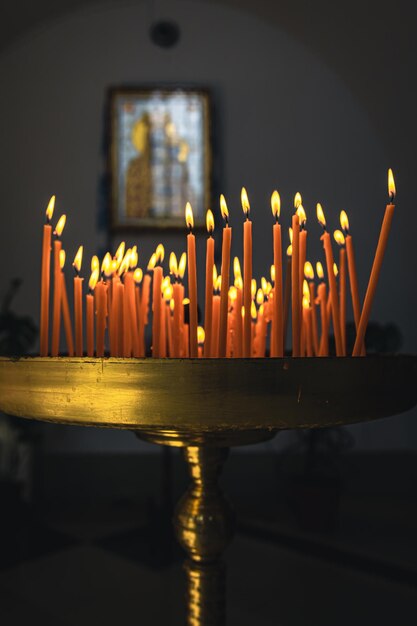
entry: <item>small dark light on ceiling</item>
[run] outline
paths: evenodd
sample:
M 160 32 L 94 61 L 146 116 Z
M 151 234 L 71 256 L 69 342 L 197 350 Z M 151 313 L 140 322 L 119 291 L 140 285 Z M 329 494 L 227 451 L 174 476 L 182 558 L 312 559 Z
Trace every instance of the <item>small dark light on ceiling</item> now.
M 150 37 L 152 42 L 157 46 L 163 48 L 170 48 L 175 46 L 178 42 L 180 38 L 180 27 L 174 22 L 161 20 L 151 25 L 150 32 Z

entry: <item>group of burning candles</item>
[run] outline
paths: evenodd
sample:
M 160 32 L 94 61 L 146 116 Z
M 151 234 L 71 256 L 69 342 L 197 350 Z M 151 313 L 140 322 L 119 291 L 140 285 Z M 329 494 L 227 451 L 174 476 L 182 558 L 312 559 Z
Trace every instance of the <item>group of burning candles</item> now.
M 243 358 L 284 357 L 288 323 L 291 314 L 291 353 L 293 357 L 329 356 L 329 334 L 333 328 L 336 356 L 346 356 L 346 325 L 347 281 L 349 283 L 356 333 L 352 356 L 363 356 L 365 352 L 365 335 L 394 212 L 395 185 L 391 168 L 388 172 L 389 203 L 386 208 L 364 302 L 360 301 L 353 244 L 346 211 L 340 213 L 340 230 L 334 231 L 333 236 L 339 248 L 339 266 L 335 264 L 331 235 L 328 231 L 323 207 L 317 203 L 317 218 L 323 229 L 322 239 L 327 277 L 320 262 L 316 262 L 317 286 L 313 266 L 307 259 L 307 240 L 306 217 L 300 193 L 295 195 L 289 246 L 286 251 L 287 262 L 283 264 L 282 237 L 280 220 L 281 201 L 277 191 L 272 192 L 271 203 L 273 218 L 273 263 L 270 269 L 270 280 L 263 277 L 259 286 L 252 274 L 252 224 L 247 191 L 242 187 L 241 202 L 245 218 L 243 226 L 243 276 L 238 256 L 233 258 L 233 285 L 231 279 L 231 251 L 232 231 L 225 197 L 220 196 L 220 209 L 224 221 L 220 275 L 215 265 L 214 216 L 210 209 L 206 215 L 207 228 L 204 318 L 204 328 L 198 324 L 197 270 L 193 212 L 189 202 L 186 207 L 187 249 L 178 260 L 173 251 L 169 258 L 169 274 L 164 276 L 163 264 L 165 253 L 163 245 L 159 244 L 150 259 L 145 273 L 139 267 L 137 246 L 127 249 L 123 241 L 114 255 L 107 253 L 101 262 L 96 255 L 92 259 L 84 312 L 83 279 L 80 275 L 82 263 L 83 247 L 79 248 L 73 263 L 74 272 L 73 326 L 64 272 L 65 258 L 61 238 L 67 217 L 61 215 L 53 232 L 51 224 L 55 203 L 54 195 L 48 204 L 43 234 L 41 290 L 40 356 L 59 356 L 61 325 L 63 321 L 68 356 L 146 357 L 147 353 L 146 328 L 151 324 L 151 353 L 154 358 Z M 53 234 L 53 268 L 52 333 L 49 328 L 52 238 Z M 187 269 L 187 292 L 183 281 Z

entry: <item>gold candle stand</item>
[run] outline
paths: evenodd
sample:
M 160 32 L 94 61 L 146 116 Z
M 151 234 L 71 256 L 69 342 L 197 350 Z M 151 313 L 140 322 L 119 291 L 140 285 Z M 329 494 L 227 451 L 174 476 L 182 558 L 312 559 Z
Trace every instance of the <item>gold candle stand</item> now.
M 217 480 L 230 447 L 255 443 L 272 438 L 279 430 L 297 428 L 315 428 L 340 425 L 395 415 L 412 408 L 417 402 L 417 356 L 384 356 L 360 358 L 208 359 L 142 359 L 42 358 L 0 359 L 0 410 L 10 415 L 66 424 L 130 429 L 143 439 L 157 444 L 183 447 L 192 480 L 190 487 L 178 504 L 174 521 L 177 538 L 189 556 L 184 566 L 187 576 L 187 626 L 221 626 L 225 625 L 225 569 L 221 559 L 224 550 L 233 535 L 234 517 L 232 509 L 219 487 Z

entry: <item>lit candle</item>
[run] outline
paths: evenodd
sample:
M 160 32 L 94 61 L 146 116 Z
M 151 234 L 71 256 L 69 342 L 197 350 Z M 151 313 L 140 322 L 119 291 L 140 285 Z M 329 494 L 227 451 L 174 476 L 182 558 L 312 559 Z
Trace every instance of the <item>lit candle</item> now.
M 271 347 L 271 357 L 283 357 L 284 345 L 284 335 L 283 330 L 284 326 L 283 319 L 282 263 L 282 249 L 281 226 L 279 223 L 280 211 L 280 197 L 278 191 L 273 191 L 271 198 L 271 206 L 273 215 L 275 218 L 275 223 L 273 227 L 274 285 L 273 309 L 272 324 Z
M 285 347 L 286 343 L 288 326 L 289 313 L 291 294 L 291 287 L 292 265 L 292 243 L 289 244 L 286 251 L 287 258 L 284 291 L 284 310 L 283 333 L 283 347 L 285 352 Z M 290 238 L 290 243 L 292 240 L 292 228 L 289 228 Z
M 190 302 L 189 307 L 189 349 L 190 357 L 194 358 L 198 357 L 197 331 L 198 319 L 197 310 L 198 312 L 197 295 L 197 277 L 196 258 L 195 237 L 192 231 L 194 226 L 194 219 L 191 205 L 187 202 L 185 213 L 186 224 L 189 231 L 187 238 L 188 272 L 188 290 Z
M 173 356 L 177 358 L 180 356 L 181 336 L 181 321 L 180 314 L 182 298 L 181 295 L 180 285 L 178 281 L 179 276 L 177 258 L 174 252 L 171 252 L 169 262 L 170 273 L 174 276 L 173 293 L 173 299 L 174 303 L 173 308 Z
M 206 274 L 205 297 L 205 318 L 204 316 L 205 328 L 204 357 L 209 358 L 211 355 L 212 319 L 213 279 L 214 253 L 214 241 L 213 237 L 214 225 L 214 219 L 212 211 L 209 209 L 206 215 L 206 223 L 208 234 L 206 250 Z
M 326 285 L 323 280 L 324 276 L 323 268 L 321 262 L 316 262 L 316 269 L 317 275 L 320 281 L 318 286 L 317 295 L 320 306 L 321 326 L 321 335 L 319 347 L 319 356 L 328 356 L 329 346 L 329 318 L 327 314 L 327 292 Z
M 61 288 L 61 298 L 62 314 L 63 318 L 65 335 L 66 339 L 68 357 L 72 357 L 74 354 L 74 346 L 72 328 L 68 299 L 67 293 L 65 276 L 63 272 L 64 267 L 65 263 L 65 251 L 61 249 L 60 254 L 60 264 L 62 272 L 61 279 L 62 283 Z
M 344 354 L 346 354 L 346 258 L 345 239 L 344 234 L 339 229 L 334 232 L 334 238 L 336 242 L 340 247 L 339 254 L 339 290 L 340 312 L 340 318 L 342 341 Z
M 143 272 L 141 268 L 136 268 L 133 273 L 134 280 L 135 284 L 135 293 L 136 315 L 137 315 L 136 324 L 138 340 L 138 346 L 139 352 L 136 356 L 141 357 L 145 356 L 144 348 L 143 335 L 143 321 L 141 309 L 141 303 L 140 284 L 143 279 Z
M 163 271 L 161 265 L 155 265 L 153 272 L 153 312 L 152 335 L 152 355 L 155 359 L 160 357 L 160 337 L 162 320 L 161 317 L 162 302 L 161 291 L 161 287 L 163 276 Z M 162 263 L 164 255 L 157 254 L 157 263 L 160 259 Z
M 94 357 L 94 292 L 99 276 L 99 269 L 94 269 L 91 274 L 89 281 L 89 291 L 86 297 L 86 330 L 87 352 L 88 357 Z
M 242 208 L 246 218 L 244 224 L 244 247 L 243 245 L 244 259 L 243 290 L 243 304 L 244 308 L 247 313 L 244 318 L 243 323 L 243 357 L 247 358 L 251 356 L 251 336 L 252 332 L 251 319 L 251 292 L 252 270 L 252 223 L 249 218 L 250 210 L 250 206 L 247 194 L 246 189 L 242 187 L 241 194 L 241 200 Z
M 300 232 L 299 217 L 296 212 L 292 217 L 292 263 L 291 267 L 292 279 L 291 283 L 292 287 L 292 355 L 297 358 L 300 354 L 300 288 L 299 265 L 299 238 Z M 294 200 L 295 208 L 297 210 L 301 203 L 301 196 L 297 193 Z
M 213 358 L 218 358 L 219 354 L 219 339 L 220 317 L 220 295 L 221 283 L 221 275 L 219 275 L 214 282 L 214 288 L 215 292 L 213 298 L 213 304 L 212 327 L 212 342 L 211 353 Z
M 357 276 L 355 256 L 354 252 L 352 236 L 350 234 L 348 217 L 345 211 L 341 211 L 340 216 L 340 221 L 341 227 L 345 236 L 346 250 L 348 268 L 350 289 L 355 326 L 356 332 L 358 329 L 361 312 L 361 308 Z M 363 344 L 361 353 L 364 357 L 365 353 L 365 347 Z
M 53 326 L 52 331 L 51 354 L 53 356 L 58 356 L 59 348 L 61 314 L 62 297 L 61 295 L 62 285 L 62 275 L 60 261 L 60 254 L 62 247 L 62 243 L 60 239 L 66 222 L 66 216 L 62 215 L 58 221 L 54 233 L 56 237 L 54 244 L 54 288 L 53 311 Z
M 311 310 L 310 303 L 309 288 L 306 281 L 302 281 L 306 283 L 306 289 L 302 292 L 304 293 L 303 298 L 302 304 L 303 308 L 303 323 L 305 339 L 306 351 L 307 357 L 312 357 L 313 355 L 312 327 Z
M 129 352 L 129 357 L 132 353 L 135 358 L 140 357 L 140 345 L 139 338 L 138 317 L 135 284 L 134 272 L 137 264 L 138 258 L 136 246 L 135 246 L 130 250 L 129 261 L 129 266 L 126 271 L 124 277 L 124 285 L 125 289 L 124 293 L 125 303 L 125 316 L 127 319 L 127 325 L 130 330 L 130 341 L 128 344 L 125 338 L 125 353 Z
M 219 357 L 222 358 L 226 357 L 227 332 L 228 320 L 228 297 L 230 277 L 230 260 L 231 244 L 232 230 L 229 226 L 229 213 L 225 199 L 222 194 L 220 197 L 220 207 L 222 216 L 225 222 L 223 230 L 222 247 L 222 253 L 221 274 L 222 278 L 220 300 L 220 325 L 219 348 Z
M 74 309 L 75 331 L 75 356 L 83 356 L 83 339 L 82 298 L 82 287 L 83 279 L 79 275 L 81 269 L 83 252 L 83 246 L 80 246 L 74 259 L 73 265 L 75 273 L 74 280 Z
M 300 324 L 302 318 L 303 312 L 303 308 L 302 304 L 303 294 L 304 266 L 306 261 L 307 241 L 307 237 L 306 222 L 307 220 L 305 211 L 301 203 L 296 210 L 297 214 L 299 218 L 300 229 L 299 236 L 299 275 L 300 297 L 299 301 L 300 309 Z
M 202 359 L 203 353 L 203 348 L 205 341 L 205 331 L 203 327 L 202 326 L 198 326 L 197 331 L 198 352 L 198 357 Z
M 377 247 L 371 272 L 365 297 L 360 319 L 353 351 L 352 356 L 360 356 L 362 352 L 362 348 L 374 298 L 381 268 L 388 240 L 395 208 L 394 201 L 396 192 L 394 179 L 392 170 L 388 169 L 388 191 L 390 201 L 386 207 Z
M 40 356 L 47 356 L 49 351 L 48 347 L 49 341 L 49 310 L 50 288 L 50 265 L 52 228 L 50 222 L 52 218 L 55 204 L 55 196 L 53 195 L 48 204 L 46 211 L 46 222 L 43 228 L 42 259 L 41 272 L 41 298 L 40 321 Z
M 318 330 L 317 313 L 316 315 L 315 295 L 314 270 L 312 265 L 308 260 L 304 265 L 304 277 L 308 280 L 309 292 L 309 298 L 311 309 L 312 330 L 313 336 L 313 344 L 314 354 L 318 356 L 319 352 Z
M 102 279 L 97 284 L 95 290 L 96 321 L 96 356 L 101 358 L 104 357 L 105 332 L 106 326 L 107 311 L 108 307 L 107 302 L 107 285 Z M 108 265 L 109 259 L 105 257 L 102 264 L 102 274 L 105 275 L 108 270 Z
M 234 261 L 233 265 L 234 269 L 234 285 L 236 289 L 236 295 L 235 306 L 236 310 L 235 321 L 235 335 L 234 350 L 236 358 L 241 358 L 243 354 L 243 322 L 241 313 L 242 307 L 243 280 L 242 280 L 240 263 L 238 257 L 234 257 Z
M 323 234 L 321 237 L 325 253 L 330 293 L 334 335 L 335 335 L 336 351 L 336 356 L 344 356 L 340 319 L 339 298 L 338 296 L 336 280 L 333 269 L 334 261 L 330 235 L 326 229 L 326 221 L 322 207 L 318 202 L 317 207 L 317 218 L 323 229 Z

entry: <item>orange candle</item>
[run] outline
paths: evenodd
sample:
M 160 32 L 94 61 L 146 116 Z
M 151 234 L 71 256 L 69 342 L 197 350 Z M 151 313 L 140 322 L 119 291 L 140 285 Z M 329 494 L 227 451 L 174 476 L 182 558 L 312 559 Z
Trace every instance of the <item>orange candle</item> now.
M 217 292 L 213 297 L 213 303 L 212 326 L 212 341 L 211 354 L 213 358 L 218 358 L 219 354 L 219 339 L 220 317 L 220 296 Z M 217 287 L 216 291 L 218 291 L 219 283 L 215 286 Z
M 334 231 L 334 238 L 336 242 L 340 247 L 339 254 L 339 291 L 340 313 L 340 319 L 343 351 L 346 355 L 346 260 L 345 239 L 344 234 L 339 230 Z
M 300 322 L 301 324 L 303 305 L 302 307 L 303 292 L 304 270 L 304 266 L 306 261 L 307 241 L 306 219 L 306 215 L 302 204 L 300 204 L 297 209 L 297 214 L 299 218 L 300 229 L 299 236 L 299 277 L 300 297 L 299 301 L 300 309 Z
M 134 285 L 134 295 L 135 305 L 134 309 L 136 314 L 135 326 L 136 330 L 135 329 L 136 336 L 134 344 L 134 355 L 136 358 L 144 356 L 144 346 L 142 342 L 143 331 L 142 330 L 142 321 L 140 299 L 141 301 L 140 290 L 140 284 L 143 278 L 143 272 L 141 268 L 136 268 L 133 273 Z
M 222 279 L 221 283 L 220 306 L 219 352 L 218 356 L 222 358 L 226 357 L 227 332 L 228 322 L 228 298 L 230 278 L 230 262 L 231 244 L 232 230 L 229 226 L 229 213 L 225 199 L 223 195 L 220 196 L 220 207 L 223 218 L 225 222 L 225 227 L 223 228 L 222 249 L 222 254 L 221 273 Z
M 317 291 L 317 298 L 320 306 L 321 328 L 321 333 L 318 356 L 328 356 L 328 326 L 329 324 L 327 312 L 327 290 L 326 285 L 323 280 L 324 276 L 323 268 L 321 263 L 317 261 L 316 267 L 317 275 L 320 281 Z
M 299 218 L 297 214 L 292 216 L 292 255 L 291 274 L 292 296 L 292 355 L 297 358 L 300 354 L 300 294 L 299 271 L 299 235 L 300 231 L 299 226 Z
M 312 333 L 313 335 L 313 348 L 314 354 L 318 356 L 319 354 L 318 326 L 316 309 L 315 298 L 314 270 L 312 265 L 308 260 L 304 265 L 304 277 L 308 280 L 310 304 L 311 308 Z
M 343 344 L 342 340 L 340 320 L 340 315 L 339 300 L 335 275 L 333 270 L 334 262 L 333 252 L 332 248 L 330 235 L 326 229 L 326 222 L 323 210 L 319 202 L 317 205 L 317 218 L 323 228 L 323 234 L 321 238 L 325 253 L 330 293 L 334 334 L 336 346 L 336 356 L 344 356 Z
M 250 210 L 250 206 L 247 194 L 246 189 L 242 187 L 241 196 L 241 203 L 246 219 L 244 223 L 244 244 L 243 248 L 244 256 L 243 294 L 243 304 L 246 314 L 243 321 L 243 357 L 247 358 L 251 356 L 251 338 L 252 334 L 251 313 L 251 292 L 252 270 L 252 223 L 249 218 Z
M 374 260 L 368 284 L 360 319 L 353 351 L 352 356 L 360 356 L 362 352 L 362 348 L 374 298 L 381 268 L 388 240 L 395 208 L 394 201 L 396 191 L 392 169 L 388 169 L 388 190 L 390 201 L 386 208 L 382 224 Z
M 283 311 L 282 271 L 282 248 L 281 227 L 278 221 L 280 214 L 280 197 L 277 191 L 274 191 L 271 197 L 271 204 L 272 212 L 275 218 L 276 222 L 273 227 L 274 285 L 273 312 L 273 324 L 274 332 L 272 333 L 271 352 L 271 357 L 283 357 L 284 349 L 284 334 L 283 330 L 284 326 Z
M 41 297 L 40 320 L 40 356 L 47 356 L 49 351 L 49 311 L 50 289 L 50 268 L 51 246 L 52 227 L 50 223 L 52 218 L 55 204 L 55 196 L 52 196 L 48 204 L 46 211 L 46 223 L 43 228 L 42 256 L 41 275 Z
M 189 308 L 189 352 L 191 358 L 196 358 L 198 354 L 197 332 L 198 318 L 197 289 L 197 279 L 196 256 L 195 237 L 192 231 L 194 226 L 194 219 L 191 205 L 187 202 L 185 213 L 186 224 L 189 231 L 187 238 L 188 272 L 188 293 L 190 301 Z
M 205 331 L 203 327 L 202 326 L 198 326 L 197 331 L 198 351 L 198 357 L 202 359 L 203 353 L 203 349 L 205 341 Z
M 312 357 L 313 355 L 312 327 L 311 309 L 308 297 L 304 296 L 303 299 L 303 324 L 305 340 L 306 351 L 307 357 Z
M 91 274 L 89 281 L 89 292 L 86 297 L 86 332 L 87 352 L 87 356 L 92 357 L 94 356 L 94 292 L 99 276 L 99 269 L 94 269 Z
M 289 313 L 291 292 L 291 286 L 292 264 L 292 244 L 287 249 L 287 256 L 286 271 L 284 291 L 284 303 L 283 336 L 283 348 L 285 352 L 285 349 L 288 326 Z
M 96 286 L 95 292 L 96 314 L 96 357 L 104 357 L 105 331 L 106 327 L 107 307 L 107 286 L 104 281 L 100 281 Z
M 152 334 L 152 355 L 155 359 L 160 357 L 160 345 L 161 321 L 161 286 L 163 274 L 162 266 L 156 266 L 153 271 L 153 311 Z
M 52 331 L 51 354 L 53 356 L 58 356 L 60 335 L 61 311 L 62 299 L 61 295 L 62 285 L 62 278 L 60 253 L 62 249 L 61 237 L 66 220 L 66 216 L 64 215 L 60 217 L 54 232 L 56 239 L 54 242 L 54 288 L 53 311 L 53 326 Z
M 211 355 L 212 320 L 213 277 L 214 255 L 215 243 L 212 235 L 214 230 L 214 217 L 212 211 L 208 209 L 206 216 L 206 223 L 208 234 L 206 249 L 206 272 L 205 295 L 205 318 L 204 316 L 205 328 L 204 355 L 208 359 Z
M 73 266 L 76 274 L 74 278 L 74 309 L 75 331 L 75 356 L 83 356 L 83 339 L 82 298 L 82 287 L 83 279 L 78 275 L 81 269 L 83 252 L 83 246 L 80 246 L 74 259 Z
M 62 281 L 61 296 L 62 300 L 61 304 L 62 308 L 62 314 L 64 323 L 64 327 L 66 339 L 68 357 L 72 357 L 74 354 L 74 345 L 72 327 L 67 293 L 65 277 L 63 271 L 61 279 Z M 61 269 L 63 270 L 65 262 L 65 251 L 61 250 L 60 254 L 61 258 Z
M 173 285 L 173 324 L 172 328 L 173 340 L 173 349 L 172 356 L 177 358 L 180 357 L 181 343 L 181 312 L 182 302 L 181 287 L 178 281 L 178 266 L 175 253 L 171 252 L 169 264 L 171 274 L 173 274 L 176 281 Z
M 345 211 L 341 211 L 340 216 L 340 223 L 345 237 L 346 251 L 349 279 L 351 297 L 356 331 L 358 330 L 361 312 L 361 306 L 360 301 L 355 257 L 352 238 L 349 232 L 349 223 L 347 215 Z M 365 347 L 363 344 L 361 354 L 365 356 Z

